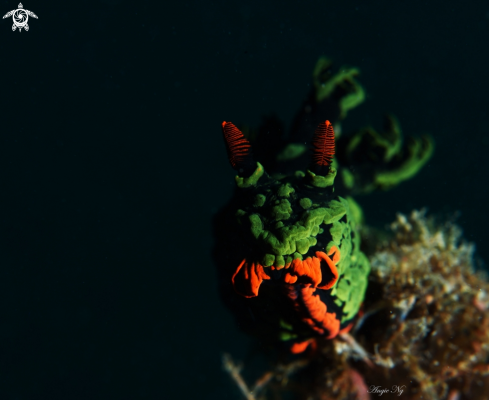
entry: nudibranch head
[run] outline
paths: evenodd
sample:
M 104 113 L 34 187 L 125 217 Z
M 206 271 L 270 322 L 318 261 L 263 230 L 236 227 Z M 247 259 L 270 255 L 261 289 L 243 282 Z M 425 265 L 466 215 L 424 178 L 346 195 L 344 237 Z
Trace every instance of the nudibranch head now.
M 356 223 L 350 210 L 350 200 L 335 196 L 333 187 L 336 171 L 332 164 L 335 148 L 334 130 L 330 122 L 326 121 L 318 125 L 312 141 L 313 148 L 310 169 L 278 180 L 268 176 L 260 163 L 254 161 L 250 143 L 231 122 L 224 122 L 222 126 L 231 165 L 239 172 L 236 180 L 239 190 L 234 216 L 239 234 L 240 263 L 234 266 L 234 272 L 231 279 L 236 292 L 245 298 L 262 297 L 261 289 L 265 284 L 269 289 L 265 295 L 281 296 L 288 307 L 280 318 L 282 325 L 280 335 L 287 338 L 302 339 L 307 336 L 322 335 L 331 338 L 348 325 L 358 312 L 366 289 L 369 265 L 365 256 L 360 250 L 360 238 L 356 231 Z

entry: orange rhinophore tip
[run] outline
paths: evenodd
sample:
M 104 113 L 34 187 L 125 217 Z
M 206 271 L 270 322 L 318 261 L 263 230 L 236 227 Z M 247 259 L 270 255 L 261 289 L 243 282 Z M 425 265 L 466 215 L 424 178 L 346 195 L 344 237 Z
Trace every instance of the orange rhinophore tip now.
M 335 153 L 335 136 L 332 124 L 327 120 L 319 125 L 316 130 L 312 141 L 313 149 L 313 162 L 314 166 L 319 167 L 327 167 L 331 165 L 331 162 Z
M 224 121 L 222 124 L 222 128 L 228 154 L 229 160 L 233 168 L 239 171 L 240 169 L 246 172 L 251 168 L 252 173 L 256 167 L 256 164 L 253 160 L 252 150 L 250 142 L 247 140 L 243 134 L 233 123 Z

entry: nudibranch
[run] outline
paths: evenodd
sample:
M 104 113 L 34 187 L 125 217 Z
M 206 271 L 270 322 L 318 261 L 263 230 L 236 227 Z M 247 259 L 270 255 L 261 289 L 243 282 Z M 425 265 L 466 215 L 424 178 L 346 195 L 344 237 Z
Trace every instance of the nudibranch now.
M 318 124 L 311 142 L 312 150 L 309 168 L 305 171 L 297 171 L 292 175 L 275 178 L 268 175 L 263 166 L 254 156 L 251 143 L 232 122 L 222 122 L 222 130 L 230 164 L 237 172 L 236 181 L 238 193 L 225 212 L 229 217 L 224 223 L 228 232 L 223 247 L 228 253 L 223 262 L 228 272 L 228 278 L 243 305 L 242 310 L 248 309 L 252 322 L 258 320 L 261 328 L 290 344 L 293 352 L 304 350 L 309 340 L 317 336 L 332 338 L 350 327 L 361 306 L 366 290 L 370 266 L 367 258 L 360 248 L 360 239 L 353 200 L 336 196 L 334 192 L 334 183 L 337 171 L 332 165 L 335 152 L 335 136 L 333 125 L 327 120 Z

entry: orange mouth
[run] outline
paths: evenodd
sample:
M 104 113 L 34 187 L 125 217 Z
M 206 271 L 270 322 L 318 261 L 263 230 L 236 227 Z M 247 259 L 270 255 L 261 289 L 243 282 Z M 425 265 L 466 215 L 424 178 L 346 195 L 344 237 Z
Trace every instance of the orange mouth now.
M 297 283 L 306 284 L 310 284 L 313 288 L 326 289 L 332 288 L 337 281 L 339 275 L 336 265 L 340 259 L 340 251 L 336 246 L 332 246 L 328 254 L 318 251 L 315 256 L 302 260 L 298 258 L 294 260 L 289 264 L 284 267 L 288 270 L 282 277 L 284 284 L 293 284 Z M 264 267 L 259 262 L 250 262 L 245 259 L 243 259 L 232 277 L 233 286 L 237 293 L 247 298 L 258 296 L 260 286 L 264 280 L 270 280 L 271 278 Z M 332 259 L 328 257 L 334 253 Z
M 335 313 L 328 312 L 326 305 L 315 292 L 319 289 L 324 290 L 331 289 L 337 282 L 339 275 L 336 265 L 340 260 L 340 251 L 336 246 L 332 246 L 328 253 L 316 252 L 314 257 L 308 257 L 304 260 L 297 258 L 284 267 L 288 270 L 280 278 L 284 286 L 284 291 L 305 324 L 318 334 L 325 335 L 329 338 L 335 337 L 340 332 L 340 322 Z M 233 285 L 236 292 L 245 297 L 249 298 L 258 296 L 259 288 L 264 280 L 271 280 L 264 267 L 258 263 L 251 263 L 244 259 L 238 267 L 232 278 Z

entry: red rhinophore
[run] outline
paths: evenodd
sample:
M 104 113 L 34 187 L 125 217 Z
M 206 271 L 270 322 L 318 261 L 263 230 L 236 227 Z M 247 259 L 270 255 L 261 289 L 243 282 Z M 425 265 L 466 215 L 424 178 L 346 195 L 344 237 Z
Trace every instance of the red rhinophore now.
M 251 145 L 249 141 L 245 138 L 243 134 L 233 123 L 224 121 L 222 124 L 222 128 L 228 154 L 229 160 L 233 168 L 237 169 L 239 165 L 247 160 L 251 157 Z
M 319 125 L 316 130 L 312 141 L 313 149 L 313 161 L 314 165 L 319 166 L 329 166 L 335 153 L 335 137 L 333 127 L 331 123 L 327 120 Z

